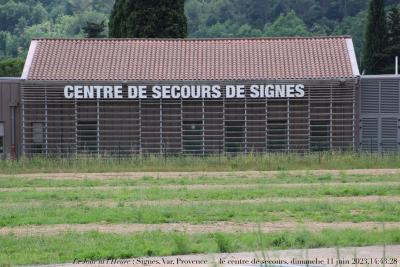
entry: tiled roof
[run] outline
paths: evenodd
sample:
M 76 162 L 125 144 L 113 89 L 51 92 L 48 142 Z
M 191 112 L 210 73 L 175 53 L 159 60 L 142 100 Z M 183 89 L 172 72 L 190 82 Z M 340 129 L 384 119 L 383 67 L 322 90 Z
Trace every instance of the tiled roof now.
M 22 78 L 29 80 L 68 80 L 91 81 L 95 80 L 104 81 L 110 80 L 143 81 L 147 80 L 156 81 L 168 80 L 173 81 L 198 80 L 256 80 L 279 79 L 308 79 L 347 78 L 357 76 L 358 69 L 355 65 L 354 49 L 350 37 L 342 36 L 338 37 L 292 38 L 221 39 L 41 39 L 33 40 L 30 49 Z

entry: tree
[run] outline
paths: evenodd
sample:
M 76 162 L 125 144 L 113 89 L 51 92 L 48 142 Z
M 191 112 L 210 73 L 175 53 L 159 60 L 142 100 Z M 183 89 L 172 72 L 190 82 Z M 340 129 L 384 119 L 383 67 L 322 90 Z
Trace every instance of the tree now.
M 77 13 L 85 11 L 91 11 L 93 7 L 94 3 L 94 0 L 68 0 L 66 1 L 67 5 L 67 9 L 70 9 L 72 13 Z
M 350 17 L 346 17 L 342 22 L 335 27 L 333 34 L 336 35 L 348 35 L 352 36 L 353 41 L 358 61 L 360 63 L 362 62 L 361 57 L 361 53 L 363 45 L 363 41 L 365 34 L 365 26 L 367 22 L 367 11 L 363 11 L 354 16 Z
M 291 10 L 285 15 L 281 15 L 275 22 L 270 25 L 266 25 L 265 34 L 267 36 L 280 37 L 284 36 L 288 37 L 299 36 L 310 36 L 310 32 L 308 31 L 306 26 L 303 21 L 299 18 L 293 10 Z
M 104 33 L 105 29 L 105 22 L 103 19 L 103 21 L 99 23 L 86 21 L 86 26 L 83 27 L 83 30 L 87 38 L 103 38 L 105 37 Z
M 395 67 L 394 60 L 396 56 L 400 56 L 400 9 L 394 6 L 390 10 L 388 14 L 388 46 L 385 50 L 385 54 L 387 55 L 386 62 L 385 73 L 395 73 Z
M 26 3 L 20 2 L 15 2 L 11 0 L 3 5 L 0 4 L 0 30 L 14 33 L 20 29 L 22 23 L 24 26 L 28 26 L 41 23 L 48 19 L 48 15 L 47 12 L 41 4 L 39 3 L 35 5 L 30 5 Z
M 184 0 L 177 0 L 173 1 L 169 0 L 117 0 L 114 6 L 110 19 L 109 28 L 110 26 L 110 37 L 121 38 L 125 37 L 146 38 L 183 38 L 187 36 L 187 20 L 184 11 Z
M 109 27 L 109 35 L 110 37 L 119 38 L 126 37 L 126 20 L 125 15 L 126 13 L 124 9 L 125 7 L 125 0 L 116 0 L 111 14 L 110 16 Z
M 390 10 L 388 16 L 388 40 L 389 46 L 398 45 L 400 45 L 400 7 L 393 6 Z
M 384 6 L 384 0 L 370 0 L 368 11 L 367 27 L 366 29 L 363 53 L 362 68 L 366 74 L 381 74 L 384 72 L 385 64 L 385 56 L 384 51 L 387 47 L 387 31 L 386 18 Z
M 0 61 L 0 77 L 19 77 L 21 76 L 24 64 L 24 60 L 23 60 L 19 58 L 11 58 L 7 59 L 4 59 Z
M 13 57 L 17 56 L 18 52 L 18 46 L 17 37 L 14 36 L 7 32 L 0 31 L 0 58 L 9 57 Z

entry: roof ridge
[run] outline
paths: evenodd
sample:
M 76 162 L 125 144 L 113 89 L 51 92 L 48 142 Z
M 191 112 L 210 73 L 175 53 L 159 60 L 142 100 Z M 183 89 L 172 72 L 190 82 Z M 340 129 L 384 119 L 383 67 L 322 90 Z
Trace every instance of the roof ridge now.
M 49 41 L 58 41 L 56 40 L 67 41 L 234 41 L 257 40 L 289 40 L 308 39 L 312 40 L 319 39 L 347 39 L 353 37 L 349 35 L 338 35 L 336 36 L 322 36 L 300 37 L 256 37 L 234 38 L 230 37 L 226 38 L 56 38 L 58 37 L 53 38 L 49 37 L 43 38 L 40 37 L 36 38 L 32 38 L 32 40 L 36 40 L 40 41 L 44 40 Z

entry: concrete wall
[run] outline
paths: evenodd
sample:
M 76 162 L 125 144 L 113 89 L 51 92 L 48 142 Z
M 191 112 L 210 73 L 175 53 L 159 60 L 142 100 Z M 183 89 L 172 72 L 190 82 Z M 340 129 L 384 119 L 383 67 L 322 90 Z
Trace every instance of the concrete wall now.
M 0 158 L 8 158 L 16 156 L 15 153 L 19 155 L 21 148 L 21 144 L 22 140 L 21 135 L 21 120 L 20 97 L 20 81 L 17 79 L 0 79 L 0 122 L 4 123 L 4 153 L 0 154 Z M 15 109 L 15 119 L 13 124 L 13 109 Z M 13 145 L 15 145 L 15 151 L 13 146 Z

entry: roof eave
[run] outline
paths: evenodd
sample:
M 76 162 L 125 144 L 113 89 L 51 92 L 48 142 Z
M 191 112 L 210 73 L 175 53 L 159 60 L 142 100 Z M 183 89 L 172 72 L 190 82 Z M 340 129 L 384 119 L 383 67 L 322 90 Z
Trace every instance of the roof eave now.
M 30 70 L 33 60 L 34 56 L 38 43 L 38 41 L 36 40 L 32 40 L 30 46 L 27 57 L 25 63 L 23 71 L 21 77 L 22 80 L 27 80 L 29 75 Z
M 346 38 L 346 43 L 349 56 L 352 69 L 353 76 L 358 77 L 360 76 L 360 73 L 357 61 L 356 55 L 352 38 Z

